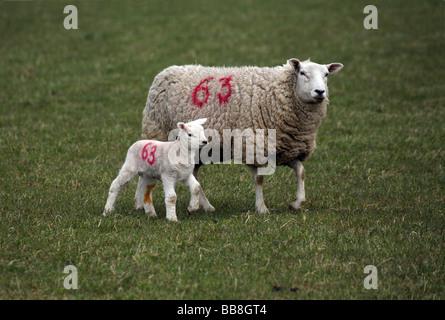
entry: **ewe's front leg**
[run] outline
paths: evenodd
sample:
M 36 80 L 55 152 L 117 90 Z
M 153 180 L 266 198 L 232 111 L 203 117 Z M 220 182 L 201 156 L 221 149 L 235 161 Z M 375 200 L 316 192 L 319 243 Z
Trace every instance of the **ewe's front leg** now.
M 202 186 L 200 186 L 199 201 L 199 207 L 203 209 L 204 211 L 209 212 L 215 211 L 215 209 L 210 203 L 203 191 Z M 198 179 L 198 171 L 200 166 L 195 166 L 193 173 L 193 174 L 197 181 Z
M 305 197 L 304 181 L 305 177 L 305 172 L 304 168 L 302 164 L 299 160 L 294 160 L 289 163 L 289 166 L 296 172 L 297 182 L 297 187 L 296 200 L 290 204 L 290 209 L 293 210 L 297 210 L 301 207 L 301 203 L 306 200 Z
M 258 213 L 263 214 L 267 213 L 269 212 L 267 208 L 264 203 L 262 187 L 263 180 L 263 176 L 262 175 L 258 175 L 257 172 L 258 168 L 253 166 L 248 166 L 252 174 L 253 179 L 255 183 L 255 193 L 256 197 L 255 206 Z
M 189 186 L 191 196 L 190 201 L 190 203 L 187 209 L 187 210 L 189 214 L 193 214 L 195 212 L 199 209 L 199 200 L 201 189 L 201 187 L 199 183 L 192 174 L 191 174 L 185 184 Z
M 164 188 L 165 197 L 166 213 L 166 218 L 171 221 L 178 221 L 176 213 L 176 198 L 177 200 L 175 189 L 175 180 L 172 178 L 168 176 L 163 176 L 162 179 L 163 184 Z

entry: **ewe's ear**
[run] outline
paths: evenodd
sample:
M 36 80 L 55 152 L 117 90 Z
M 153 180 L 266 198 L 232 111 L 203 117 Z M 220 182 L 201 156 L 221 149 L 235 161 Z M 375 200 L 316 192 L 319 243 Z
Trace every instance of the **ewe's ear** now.
M 343 65 L 340 63 L 333 63 L 326 65 L 326 66 L 329 72 L 329 74 L 331 74 L 335 73 L 339 71 L 343 68 Z
M 295 70 L 297 73 L 300 69 L 300 62 L 299 60 L 295 58 L 292 58 L 288 60 L 288 64 L 290 64 Z
M 183 122 L 179 122 L 177 123 L 178 129 L 186 130 L 185 129 L 185 124 Z

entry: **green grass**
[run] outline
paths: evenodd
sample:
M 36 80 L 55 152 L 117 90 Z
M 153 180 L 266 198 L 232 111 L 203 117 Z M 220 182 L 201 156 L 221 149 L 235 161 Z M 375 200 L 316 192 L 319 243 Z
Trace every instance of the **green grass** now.
M 365 1 L 178 1 L 90 1 L 0 2 L 0 11 L 0 229 L 0 299 L 422 299 L 445 299 L 444 250 L 445 66 L 444 5 L 442 1 L 373 1 L 379 10 L 379 30 L 364 30 L 363 25 Z M 216 212 L 187 215 L 188 189 L 178 186 L 178 224 L 166 221 L 162 185 L 155 188 L 154 199 L 159 218 L 151 219 L 133 208 L 134 183 L 120 196 L 114 216 L 101 217 L 110 183 L 118 173 L 128 147 L 140 136 L 142 112 L 150 83 L 160 70 L 174 64 L 274 66 L 292 57 L 324 63 L 339 61 L 346 67 L 330 79 L 331 106 L 318 134 L 318 149 L 305 164 L 307 201 L 298 215 L 287 210 L 297 190 L 294 175 L 288 168 L 280 168 L 264 182 L 265 201 L 271 213 L 263 216 L 254 213 L 254 186 L 247 168 L 239 165 L 205 166 L 200 173 L 202 184 Z M 79 30 L 63 29 L 63 6 L 74 3 L 79 11 Z M 68 263 L 76 266 L 79 273 L 79 290 L 64 290 L 64 268 Z M 364 290 L 365 265 L 376 265 L 379 273 L 379 290 Z

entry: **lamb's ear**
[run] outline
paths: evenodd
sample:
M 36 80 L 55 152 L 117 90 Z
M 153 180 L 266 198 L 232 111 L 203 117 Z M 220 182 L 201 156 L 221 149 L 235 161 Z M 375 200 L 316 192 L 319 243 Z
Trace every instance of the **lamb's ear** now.
M 181 122 L 179 122 L 177 123 L 178 129 L 186 130 L 185 129 L 185 123 Z
M 332 63 L 324 66 L 328 67 L 327 68 L 329 72 L 329 74 L 331 74 L 335 73 L 339 71 L 343 68 L 343 64 L 339 63 Z
M 295 58 L 292 58 L 288 60 L 288 64 L 290 64 L 295 70 L 297 73 L 300 69 L 300 64 L 301 64 L 299 60 Z
M 202 126 L 207 120 L 207 118 L 201 118 L 203 119 L 199 119 L 194 122 Z

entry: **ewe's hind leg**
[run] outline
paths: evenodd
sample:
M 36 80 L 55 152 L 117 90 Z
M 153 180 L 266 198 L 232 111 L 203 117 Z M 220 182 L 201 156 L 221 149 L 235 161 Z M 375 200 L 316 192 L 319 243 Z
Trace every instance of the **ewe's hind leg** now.
M 262 214 L 267 213 L 269 212 L 267 208 L 264 203 L 262 188 L 263 176 L 257 174 L 257 169 L 259 168 L 252 166 L 248 166 L 252 174 L 255 184 L 255 191 L 256 197 L 255 206 L 258 213 Z
M 113 211 L 114 211 L 114 206 L 117 198 L 121 192 L 124 187 L 136 176 L 136 172 L 132 171 L 125 162 L 119 173 L 117 177 L 112 183 L 110 188 L 108 197 L 104 212 L 103 213 L 104 216 Z
M 200 186 L 199 199 L 199 207 L 206 211 L 206 212 L 211 211 L 215 211 L 215 208 L 211 205 L 209 201 L 205 195 L 203 191 L 202 186 Z M 193 174 L 197 181 L 198 179 L 198 171 L 200 166 L 195 166 L 193 173 Z
M 301 203 L 306 200 L 305 197 L 305 190 L 304 186 L 305 172 L 304 168 L 302 164 L 299 160 L 292 160 L 288 165 L 296 172 L 297 180 L 297 187 L 296 200 L 290 204 L 290 209 L 293 210 L 297 210 L 301 207 Z

